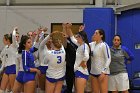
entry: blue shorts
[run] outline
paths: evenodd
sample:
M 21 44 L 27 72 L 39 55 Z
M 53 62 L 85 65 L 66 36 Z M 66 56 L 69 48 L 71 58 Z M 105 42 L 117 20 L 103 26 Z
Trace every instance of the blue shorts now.
M 29 81 L 34 81 L 35 79 L 36 73 L 34 72 L 24 72 L 23 81 L 25 83 Z
M 90 72 L 90 75 L 95 77 L 97 78 L 102 74 L 91 74 Z
M 6 67 L 4 73 L 9 75 L 10 74 L 16 74 L 16 65 L 14 64 L 15 65 L 8 66 Z
M 24 71 L 19 71 L 17 76 L 16 79 L 18 82 L 23 83 L 24 83 L 23 79 L 24 73 Z
M 64 81 L 65 80 L 65 76 L 61 77 L 63 78 L 56 79 L 47 77 L 46 78 L 49 82 L 54 83 L 60 81 Z
M 81 72 L 77 70 L 75 73 L 75 77 L 78 78 L 83 78 L 87 80 L 88 80 L 89 75 L 86 75 Z
M 90 73 L 90 75 L 95 77 L 97 78 L 102 74 L 94 74 Z M 104 74 L 107 75 L 109 74 Z
M 48 66 L 39 66 L 38 68 L 41 72 L 41 74 L 46 74 L 46 70 L 48 69 Z

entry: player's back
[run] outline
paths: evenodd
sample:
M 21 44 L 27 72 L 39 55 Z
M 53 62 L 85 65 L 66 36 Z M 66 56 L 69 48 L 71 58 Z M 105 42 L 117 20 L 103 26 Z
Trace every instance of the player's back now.
M 48 68 L 46 73 L 47 77 L 57 79 L 63 77 L 65 74 L 66 68 L 65 55 L 65 51 L 63 47 L 59 50 L 51 50 L 47 52 L 47 57 L 46 55 L 48 62 Z

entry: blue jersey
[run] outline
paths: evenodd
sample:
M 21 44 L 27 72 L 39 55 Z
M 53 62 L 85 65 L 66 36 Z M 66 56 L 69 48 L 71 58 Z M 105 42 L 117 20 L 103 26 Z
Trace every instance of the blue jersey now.
M 23 68 L 25 72 L 30 72 L 30 68 L 35 68 L 35 66 L 34 59 L 35 61 L 33 53 L 34 52 L 34 48 L 31 48 L 30 51 L 23 50 L 22 53 L 22 58 Z

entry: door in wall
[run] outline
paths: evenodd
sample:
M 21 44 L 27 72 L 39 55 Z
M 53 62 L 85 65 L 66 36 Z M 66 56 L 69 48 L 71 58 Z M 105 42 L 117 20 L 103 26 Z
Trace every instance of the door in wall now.
M 56 31 L 62 31 L 62 23 L 51 23 L 51 32 Z M 72 31 L 75 35 L 79 30 L 79 26 L 83 24 L 81 23 L 72 23 Z

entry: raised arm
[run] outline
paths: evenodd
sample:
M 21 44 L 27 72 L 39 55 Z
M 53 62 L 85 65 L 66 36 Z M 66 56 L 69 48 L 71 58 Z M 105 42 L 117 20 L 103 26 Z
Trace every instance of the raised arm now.
M 38 48 L 40 43 L 42 39 L 40 38 L 43 38 L 44 33 L 42 29 L 40 28 L 38 29 L 33 33 L 37 35 L 35 35 L 35 41 L 34 39 L 33 46 L 37 48 Z M 42 32 L 43 32 L 43 33 L 42 34 Z
M 50 37 L 49 35 L 46 37 L 45 38 L 40 44 L 39 49 L 43 49 Z M 48 49 L 48 48 L 47 47 L 47 49 Z
M 18 46 L 16 38 L 16 32 L 19 30 L 17 29 L 19 28 L 15 27 L 12 33 L 12 43 L 13 47 L 18 48 Z
M 71 30 L 72 25 L 73 24 L 69 23 L 67 25 L 67 34 L 70 38 L 73 43 L 78 46 L 79 46 L 79 45 L 72 32 L 72 28 Z
M 67 30 L 67 23 L 63 23 L 62 26 L 62 30 L 64 37 L 64 41 L 62 43 L 65 48 L 67 47 L 67 37 L 68 39 Z

